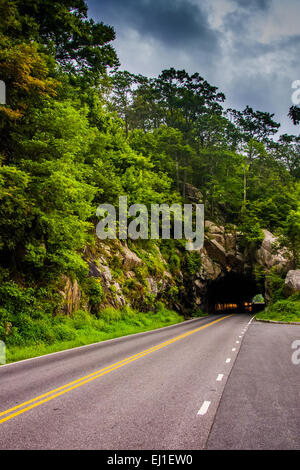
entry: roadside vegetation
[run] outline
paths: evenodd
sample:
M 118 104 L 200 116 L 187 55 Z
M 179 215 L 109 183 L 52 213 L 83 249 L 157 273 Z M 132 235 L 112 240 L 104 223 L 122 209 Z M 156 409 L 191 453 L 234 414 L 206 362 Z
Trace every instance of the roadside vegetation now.
M 256 317 L 257 319 L 266 320 L 280 321 L 287 322 L 300 322 L 300 299 L 299 295 L 298 296 L 282 300 L 279 300 L 274 303 L 270 304 L 265 310 L 257 314 Z
M 27 319 L 26 326 L 23 322 L 22 329 L 17 336 L 9 335 L 7 346 L 7 362 L 12 362 L 97 342 L 172 325 L 184 321 L 184 317 L 173 311 L 166 309 L 163 305 L 159 305 L 157 312 L 138 312 L 128 307 L 121 310 L 114 309 L 110 307 L 103 310 L 97 315 L 93 315 L 85 311 L 78 311 L 71 316 L 59 315 L 52 317 L 46 315 L 34 320 Z
M 288 297 L 284 293 L 284 275 L 271 270 L 267 278 L 271 295 L 271 299 L 266 309 L 256 315 L 256 319 L 289 322 L 300 322 L 300 293 L 297 293 Z

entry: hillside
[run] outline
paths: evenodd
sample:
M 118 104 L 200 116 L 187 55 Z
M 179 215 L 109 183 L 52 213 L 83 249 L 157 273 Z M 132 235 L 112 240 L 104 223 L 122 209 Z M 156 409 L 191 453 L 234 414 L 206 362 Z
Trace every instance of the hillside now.
M 71 345 L 98 340 L 103 332 L 114 335 L 175 323 L 185 318 L 213 311 L 218 300 L 227 301 L 222 296 L 227 284 L 237 282 L 244 294 L 263 294 L 270 305 L 294 294 L 283 290 L 287 272 L 300 269 L 300 141 L 297 135 L 278 135 L 280 125 L 270 113 L 247 107 L 243 110 L 224 109 L 225 95 L 196 71 L 192 74 L 171 68 L 152 78 L 121 71 L 113 44 L 115 33 L 113 27 L 89 20 L 85 1 L 72 2 L 14 1 L 0 0 L 0 79 L 5 85 L 7 101 L 0 106 L 0 158 L 0 337 L 12 350 L 30 348 L 25 355 L 32 355 L 41 348 L 69 341 Z M 128 204 L 143 204 L 147 209 L 152 204 L 205 204 L 205 240 L 203 249 L 186 251 L 186 239 L 99 240 L 95 231 L 99 218 L 96 211 L 100 204 L 110 204 L 118 210 L 119 195 L 128 197 Z M 112 320 L 131 324 L 130 329 L 108 330 Z M 150 311 L 153 318 L 142 323 Z

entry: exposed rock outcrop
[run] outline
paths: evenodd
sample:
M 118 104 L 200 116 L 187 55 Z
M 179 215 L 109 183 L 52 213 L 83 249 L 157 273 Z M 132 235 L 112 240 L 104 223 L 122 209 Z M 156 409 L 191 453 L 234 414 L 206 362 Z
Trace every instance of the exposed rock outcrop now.
M 65 314 L 69 315 L 80 308 L 81 293 L 79 287 L 77 280 L 72 281 L 69 277 L 63 275 L 61 279 L 62 287 L 60 293 L 63 299 L 63 304 L 61 310 Z
M 203 200 L 203 195 L 198 188 L 188 183 L 185 183 L 185 194 L 187 198 L 188 198 L 190 202 L 199 203 L 201 203 Z
M 276 249 L 276 245 L 277 239 L 272 233 L 267 230 L 263 230 L 265 236 L 260 248 L 256 251 L 256 261 L 259 265 L 264 266 L 268 271 L 275 266 L 279 269 L 284 268 L 288 269 L 290 263 L 287 256 L 287 250 L 282 249 L 280 250 Z
M 296 269 L 298 270 L 292 270 L 288 271 L 285 281 L 284 293 L 288 296 L 292 295 L 300 291 L 300 269 Z
M 171 308 L 188 309 L 198 307 L 205 308 L 205 300 L 208 287 L 212 282 L 221 280 L 230 273 L 246 276 L 252 276 L 255 268 L 260 265 L 262 273 L 268 273 L 274 266 L 287 272 L 289 268 L 288 254 L 283 250 L 275 252 L 274 247 L 276 239 L 270 231 L 264 230 L 264 239 L 260 247 L 252 254 L 240 251 L 238 240 L 238 234 L 234 228 L 229 230 L 210 221 L 206 221 L 204 247 L 196 253 L 195 259 L 191 261 L 192 265 L 185 264 L 186 255 L 175 250 L 170 257 L 167 252 L 165 258 L 157 245 L 153 245 L 149 252 L 139 246 L 138 255 L 126 243 L 115 240 L 99 241 L 96 246 L 87 248 L 84 253 L 84 258 L 87 262 L 89 267 L 89 277 L 99 280 L 104 293 L 104 299 L 101 307 L 111 305 L 117 308 L 127 305 L 141 309 L 151 308 L 159 300 L 167 303 Z M 77 281 L 71 281 L 66 275 L 63 279 L 63 286 L 60 290 L 63 300 L 62 312 L 70 314 L 80 308 L 88 308 L 86 298 Z M 299 271 L 289 271 L 286 282 L 286 288 L 287 296 L 299 289 Z M 266 282 L 266 294 L 268 297 L 268 287 Z
M 124 257 L 123 260 L 123 266 L 125 270 L 132 271 L 134 268 L 143 264 L 142 260 L 133 252 L 126 246 L 125 245 L 122 249 Z

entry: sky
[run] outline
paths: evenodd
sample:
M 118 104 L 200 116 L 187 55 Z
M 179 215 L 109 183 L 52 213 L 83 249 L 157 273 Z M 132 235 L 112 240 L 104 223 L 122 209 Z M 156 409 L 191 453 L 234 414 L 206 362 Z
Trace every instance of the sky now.
M 172 67 L 192 73 L 197 72 L 212 85 L 217 86 L 226 96 L 225 106 L 241 110 L 248 105 L 257 110 L 275 113 L 274 119 L 282 124 L 278 133 L 299 134 L 300 128 L 293 125 L 287 116 L 288 111 L 292 103 L 292 83 L 300 78 L 299 48 L 300 44 L 300 0 L 295 0 L 88 0 L 89 16 L 96 21 L 101 21 L 114 27 L 116 34 L 116 39 L 113 44 L 121 63 L 120 69 L 152 77 L 156 76 L 163 70 Z

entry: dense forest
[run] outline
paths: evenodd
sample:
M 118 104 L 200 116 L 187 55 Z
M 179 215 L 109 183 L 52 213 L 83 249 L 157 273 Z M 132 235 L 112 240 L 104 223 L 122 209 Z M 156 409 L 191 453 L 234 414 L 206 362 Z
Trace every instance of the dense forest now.
M 88 279 L 88 265 L 82 254 L 85 247 L 95 244 L 96 209 L 102 202 L 118 205 L 119 195 L 127 195 L 130 203 L 160 203 L 188 202 L 191 188 L 197 188 L 201 194 L 206 218 L 224 226 L 235 226 L 240 234 L 240 243 L 244 246 L 254 246 L 262 240 L 262 229 L 269 229 L 292 251 L 294 269 L 299 267 L 300 235 L 300 136 L 280 134 L 280 126 L 272 114 L 246 106 L 244 110 L 224 109 L 225 95 L 196 71 L 192 74 L 172 68 L 163 71 L 156 77 L 147 77 L 122 71 L 113 44 L 115 33 L 113 27 L 88 19 L 87 6 L 83 0 L 13 0 L 0 0 L 0 78 L 6 84 L 6 104 L 0 106 L 0 201 L 0 337 L 12 344 L 19 344 L 30 339 L 32 321 L 55 315 L 59 302 L 58 283 L 62 274 L 78 280 L 94 311 L 103 294 L 101 285 Z M 289 113 L 297 126 L 298 108 L 292 108 Z M 170 243 L 168 257 L 172 258 Z

